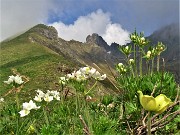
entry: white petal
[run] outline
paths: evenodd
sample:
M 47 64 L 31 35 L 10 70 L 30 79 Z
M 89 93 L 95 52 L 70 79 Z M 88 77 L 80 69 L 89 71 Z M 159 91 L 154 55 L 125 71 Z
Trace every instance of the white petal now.
M 21 110 L 19 113 L 21 118 L 22 117 L 23 117 L 29 114 L 31 112 L 28 110 L 22 109 L 24 110 Z
M 35 101 L 40 102 L 42 101 L 42 98 L 38 96 L 35 96 L 34 99 Z

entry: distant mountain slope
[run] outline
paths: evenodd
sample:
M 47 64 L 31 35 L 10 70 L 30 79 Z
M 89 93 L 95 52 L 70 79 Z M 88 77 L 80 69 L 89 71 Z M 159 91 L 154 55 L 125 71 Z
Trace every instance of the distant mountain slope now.
M 29 38 L 31 42 L 38 43 L 45 46 L 62 55 L 68 59 L 70 59 L 77 62 L 78 63 L 86 65 L 94 66 L 93 63 L 96 63 L 103 71 L 107 73 L 110 72 L 108 68 L 108 65 L 113 68 L 114 68 L 115 63 L 117 63 L 122 59 L 120 54 L 119 51 L 117 55 L 117 48 L 116 51 L 116 55 L 113 54 L 115 49 L 114 50 L 108 49 L 110 48 L 104 40 L 99 35 L 95 34 L 94 33 L 91 37 L 90 34 L 87 38 L 87 42 L 85 43 L 73 40 L 69 41 L 66 41 L 62 39 L 57 37 L 57 31 L 52 27 L 48 27 L 52 29 L 48 30 L 47 30 L 46 26 L 41 24 L 34 27 L 30 30 L 28 31 L 29 35 Z M 95 42 L 99 40 L 99 43 Z M 102 46 L 102 43 L 104 43 L 104 46 Z
M 8 76 L 12 75 L 11 69 L 15 68 L 20 73 L 29 77 L 30 81 L 26 84 L 21 93 L 22 94 L 26 94 L 31 93 L 36 89 L 55 89 L 56 87 L 56 83 L 58 83 L 58 79 L 61 75 L 65 74 L 66 70 L 72 70 L 78 66 L 76 63 L 67 59 L 63 56 L 58 54 L 45 46 L 40 45 L 38 42 L 31 42 L 31 39 L 29 38 L 31 34 L 37 34 L 30 31 L 29 31 L 11 40 L 5 42 L 2 42 L 0 46 L 1 47 L 0 54 L 1 52 L 0 58 L 1 62 L 0 63 L 0 91 L 1 91 L 0 95 L 4 95 L 10 87 L 3 83 L 3 81 L 7 80 Z M 53 35 L 48 35 L 51 36 Z M 43 40 L 45 39 L 40 39 Z
M 151 35 L 148 37 L 153 44 L 157 44 L 158 41 L 160 41 L 167 46 L 167 50 L 163 53 L 163 55 L 167 60 L 168 61 L 179 59 L 180 59 L 180 50 L 179 33 L 179 25 L 180 24 L 176 23 L 174 24 L 173 24 L 163 27 L 160 29 L 156 31 Z

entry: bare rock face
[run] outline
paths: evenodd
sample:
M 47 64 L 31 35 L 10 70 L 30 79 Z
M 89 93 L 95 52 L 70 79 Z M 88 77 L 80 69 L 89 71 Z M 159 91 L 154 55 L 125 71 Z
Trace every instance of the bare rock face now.
M 51 40 L 57 40 L 58 38 L 58 34 L 57 30 L 53 27 L 51 26 L 47 26 L 43 24 L 39 24 L 37 25 L 28 31 L 30 32 L 34 32 L 40 34 L 42 36 L 47 38 Z
M 119 44 L 115 43 L 113 43 L 109 46 L 102 37 L 95 33 L 91 34 L 93 35 L 88 35 L 86 39 L 86 43 L 89 44 L 95 44 L 103 48 L 108 52 L 111 52 L 115 55 L 119 55 L 119 51 L 118 50 Z
M 107 45 L 107 44 L 102 37 L 95 33 L 91 34 L 93 35 L 88 35 L 86 39 L 86 43 L 89 44 L 96 44 L 102 47 L 106 47 Z
M 104 48 L 107 52 L 111 51 L 111 49 L 109 45 L 108 45 L 102 37 L 95 33 L 91 34 L 93 35 L 88 35 L 86 39 L 86 43 L 89 44 L 95 44 L 99 46 L 100 47 Z

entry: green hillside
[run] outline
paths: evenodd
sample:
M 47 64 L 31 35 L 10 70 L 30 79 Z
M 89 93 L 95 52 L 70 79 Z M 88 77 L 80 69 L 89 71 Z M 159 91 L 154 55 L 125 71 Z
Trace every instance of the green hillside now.
M 21 94 L 26 93 L 30 93 L 26 91 L 33 91 L 36 89 L 55 89 L 56 85 L 55 85 L 58 81 L 58 77 L 59 77 L 64 73 L 60 71 L 62 66 L 64 68 L 74 67 L 75 65 L 71 62 L 66 59 L 62 56 L 54 52 L 48 48 L 44 46 L 31 42 L 32 41 L 28 39 L 28 34 L 29 36 L 30 32 L 26 32 L 26 33 L 12 40 L 6 42 L 2 42 L 1 45 L 0 57 L 1 61 L 0 66 L 0 88 L 1 92 L 0 96 L 4 95 L 8 90 L 8 86 L 2 82 L 8 79 L 8 76 L 12 75 L 12 69 L 16 69 L 21 75 L 24 75 L 29 78 L 29 82 L 23 88 L 23 92 L 22 90 Z M 12 93 L 10 97 L 13 96 Z

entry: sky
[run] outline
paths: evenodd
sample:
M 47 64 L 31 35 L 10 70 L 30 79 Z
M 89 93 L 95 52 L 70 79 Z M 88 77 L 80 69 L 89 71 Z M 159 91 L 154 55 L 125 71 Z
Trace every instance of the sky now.
M 168 25 L 172 23 L 179 23 L 179 0 L 1 0 L 0 3 L 0 41 L 2 41 L 9 37 L 22 33 L 39 23 L 43 23 L 50 26 L 54 26 L 58 32 L 58 36 L 66 40 L 70 40 L 73 39 L 78 41 L 85 42 L 87 36 L 96 33 L 103 37 L 106 42 L 110 45 L 111 43 L 115 42 L 122 45 L 127 43 L 129 40 L 129 34 L 133 32 L 135 28 L 139 32 L 144 31 L 146 37 L 151 34 L 156 30 L 164 26 Z

